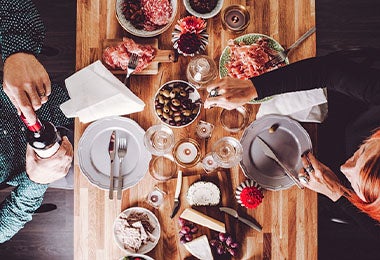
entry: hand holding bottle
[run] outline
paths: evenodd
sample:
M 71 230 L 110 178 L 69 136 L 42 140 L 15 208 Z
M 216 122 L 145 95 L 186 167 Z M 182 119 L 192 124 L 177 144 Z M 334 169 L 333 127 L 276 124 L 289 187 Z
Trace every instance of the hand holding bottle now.
M 27 145 L 26 158 L 26 171 L 28 175 L 31 180 L 37 183 L 44 184 L 48 184 L 57 180 L 65 176 L 68 172 L 70 168 L 73 157 L 73 148 L 71 144 L 66 136 L 62 137 L 62 142 L 59 149 L 55 154 L 48 158 L 42 158 L 37 155 L 33 149 L 29 144 Z

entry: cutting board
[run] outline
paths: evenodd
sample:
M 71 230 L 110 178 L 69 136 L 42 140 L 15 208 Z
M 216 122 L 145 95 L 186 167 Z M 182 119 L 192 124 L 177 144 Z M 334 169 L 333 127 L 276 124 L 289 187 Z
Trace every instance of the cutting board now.
M 162 50 L 158 48 L 158 38 L 154 38 L 150 39 L 146 39 L 139 41 L 135 41 L 136 43 L 144 45 L 150 45 L 156 49 L 156 53 L 155 57 L 150 65 L 142 71 L 134 73 L 133 75 L 153 75 L 158 74 L 159 63 L 166 62 L 176 62 L 178 59 L 178 55 L 173 48 L 173 50 Z M 116 46 L 123 42 L 122 39 L 106 39 L 103 42 L 102 54 L 107 47 L 112 46 Z M 114 69 L 108 65 L 103 61 L 102 61 L 105 66 L 114 74 L 120 75 L 122 74 L 126 74 L 126 71 L 121 69 Z

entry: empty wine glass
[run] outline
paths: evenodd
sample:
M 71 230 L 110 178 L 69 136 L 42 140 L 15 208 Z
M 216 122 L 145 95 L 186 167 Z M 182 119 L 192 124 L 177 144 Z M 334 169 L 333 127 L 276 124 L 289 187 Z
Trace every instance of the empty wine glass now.
M 161 156 L 171 151 L 174 145 L 174 134 L 172 130 L 168 127 L 163 125 L 152 125 L 146 132 L 144 136 L 144 144 L 148 151 L 154 155 Z
M 212 155 L 218 166 L 225 168 L 231 168 L 235 166 L 242 160 L 242 156 L 243 150 L 242 146 L 238 140 L 232 137 L 224 137 L 215 142 L 212 148 Z

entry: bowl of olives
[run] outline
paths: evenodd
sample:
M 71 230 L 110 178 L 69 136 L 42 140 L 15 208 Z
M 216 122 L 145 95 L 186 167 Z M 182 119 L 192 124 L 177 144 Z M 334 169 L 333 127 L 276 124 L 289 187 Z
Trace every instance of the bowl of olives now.
M 174 80 L 166 83 L 159 88 L 155 96 L 154 101 L 155 112 L 158 118 L 165 124 L 171 127 L 178 128 L 184 127 L 189 125 L 196 119 L 200 112 L 201 105 L 201 101 L 200 96 L 197 90 L 191 85 L 188 82 L 180 80 Z

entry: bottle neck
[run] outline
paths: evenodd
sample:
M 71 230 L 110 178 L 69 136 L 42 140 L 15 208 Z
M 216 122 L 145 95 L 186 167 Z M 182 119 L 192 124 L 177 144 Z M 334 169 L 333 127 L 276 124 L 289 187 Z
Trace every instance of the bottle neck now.
M 23 114 L 20 115 L 20 116 L 22 120 L 29 130 L 36 133 L 36 132 L 40 132 L 42 130 L 43 126 L 40 120 L 37 117 L 37 121 L 33 124 L 30 124 L 27 120 Z

